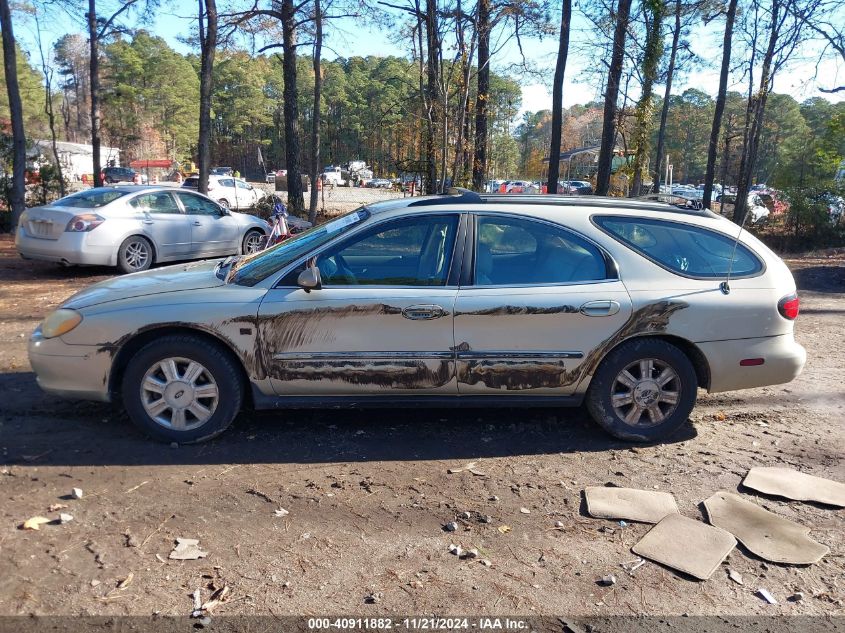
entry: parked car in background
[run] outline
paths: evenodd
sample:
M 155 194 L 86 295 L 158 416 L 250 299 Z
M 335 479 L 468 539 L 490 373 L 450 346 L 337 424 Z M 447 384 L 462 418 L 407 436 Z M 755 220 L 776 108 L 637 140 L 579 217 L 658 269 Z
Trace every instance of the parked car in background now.
M 125 167 L 107 167 L 102 170 L 103 183 L 107 184 L 126 183 L 133 184 L 146 184 L 149 178 L 144 174 L 137 172 L 133 169 Z M 136 183 L 136 178 L 140 181 Z
M 771 212 L 764 203 L 764 202 L 760 195 L 752 191 L 749 194 L 747 200 L 747 207 L 748 221 L 752 224 L 756 224 L 762 222 L 768 218 Z
M 236 210 L 250 209 L 267 194 L 266 193 L 241 179 L 227 176 L 213 176 L 209 175 L 208 195 L 224 207 Z M 191 176 L 184 181 L 182 187 L 196 190 L 198 188 L 199 176 Z
M 217 166 L 219 167 L 214 167 L 210 169 L 210 174 L 218 176 L 231 176 L 235 173 L 232 168 L 227 166 Z
M 269 228 L 265 220 L 245 214 L 232 213 L 209 198 L 198 193 L 171 187 L 122 185 L 83 190 L 60 199 L 48 205 L 29 209 L 24 212 L 15 235 L 15 244 L 22 257 L 56 262 L 67 265 L 91 265 L 114 266 L 127 273 L 147 270 L 153 263 L 256 252 Z
M 572 180 L 568 181 L 564 181 L 560 183 L 563 187 L 563 192 L 567 193 L 583 195 L 591 195 L 593 191 L 591 184 L 586 181 L 581 181 Z
M 383 178 L 377 178 L 369 181 L 367 186 L 371 188 L 382 188 L 387 189 L 392 188 L 393 184 L 391 180 Z
M 143 431 L 164 442 L 199 442 L 222 433 L 248 401 L 255 408 L 370 406 L 586 406 L 594 421 L 619 439 L 653 442 L 670 436 L 687 422 L 700 387 L 716 393 L 789 382 L 801 372 L 807 356 L 792 334 L 799 309 L 795 281 L 783 261 L 755 237 L 709 211 L 683 211 L 672 205 L 603 198 L 553 198 L 525 195 L 463 195 L 393 200 L 361 208 L 251 256 L 168 268 L 94 284 L 68 300 L 36 329 L 29 342 L 29 359 L 42 389 L 54 394 L 120 403 Z

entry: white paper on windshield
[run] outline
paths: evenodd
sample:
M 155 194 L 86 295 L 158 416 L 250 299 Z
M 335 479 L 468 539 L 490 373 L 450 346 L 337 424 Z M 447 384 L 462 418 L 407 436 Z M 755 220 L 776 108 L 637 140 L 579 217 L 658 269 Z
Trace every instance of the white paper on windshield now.
M 334 233 L 348 226 L 357 222 L 361 219 L 360 213 L 354 213 L 333 221 L 325 225 L 326 233 Z

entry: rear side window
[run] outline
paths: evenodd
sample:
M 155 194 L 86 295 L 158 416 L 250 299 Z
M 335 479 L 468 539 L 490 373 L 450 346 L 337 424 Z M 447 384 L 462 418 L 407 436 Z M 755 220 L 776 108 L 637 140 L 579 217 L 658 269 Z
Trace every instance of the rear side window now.
M 96 188 L 87 190 L 74 194 L 65 197 L 52 203 L 52 206 L 83 208 L 93 209 L 102 207 L 126 195 L 128 192 L 107 188 Z
M 605 216 L 593 217 L 594 222 L 613 237 L 649 259 L 679 275 L 697 278 L 716 278 L 725 276 L 730 270 L 732 277 L 755 276 L 763 270 L 763 264 L 755 254 L 741 243 L 735 243 L 735 238 L 712 230 L 678 222 L 637 218 Z M 733 254 L 733 266 L 731 260 Z
M 602 254 L 595 246 L 569 232 L 546 223 L 520 218 L 490 215 L 478 217 L 474 277 L 476 286 L 517 285 L 542 285 L 572 283 L 583 283 L 605 279 L 607 275 L 606 263 Z

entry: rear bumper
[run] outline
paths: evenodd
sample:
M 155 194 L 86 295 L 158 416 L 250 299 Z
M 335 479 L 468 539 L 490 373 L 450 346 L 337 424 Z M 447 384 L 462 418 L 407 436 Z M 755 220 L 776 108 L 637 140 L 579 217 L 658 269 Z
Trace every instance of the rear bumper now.
M 65 344 L 60 338 L 46 339 L 36 332 L 29 341 L 28 352 L 30 363 L 36 375 L 38 384 L 45 392 L 67 398 L 102 401 L 106 402 L 111 401 L 108 386 L 112 357 L 110 353 L 95 346 Z
M 710 368 L 710 393 L 767 386 L 790 382 L 800 374 L 806 361 L 806 350 L 795 341 L 792 334 L 760 338 L 698 343 L 697 345 L 706 357 Z M 763 358 L 764 364 L 753 366 L 740 366 L 740 360 Z
M 27 259 L 34 259 L 74 265 L 92 265 L 113 266 L 116 262 L 116 252 L 114 247 L 110 245 L 97 245 L 89 243 L 88 237 L 90 233 L 81 232 L 77 233 L 65 232 L 56 240 L 31 237 L 21 225 L 15 233 L 15 245 L 21 256 Z

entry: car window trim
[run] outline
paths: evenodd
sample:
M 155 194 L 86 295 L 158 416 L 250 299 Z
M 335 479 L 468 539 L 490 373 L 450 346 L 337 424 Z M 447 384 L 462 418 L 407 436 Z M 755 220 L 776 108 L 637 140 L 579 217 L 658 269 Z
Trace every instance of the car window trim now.
M 579 286 L 620 281 L 618 264 L 609 252 L 603 247 L 590 238 L 577 231 L 553 221 L 533 216 L 503 212 L 493 212 L 482 211 L 472 213 L 471 223 L 473 236 L 468 274 L 461 278 L 467 281 L 464 287 L 476 289 L 562 287 Z M 604 261 L 606 278 L 602 279 L 566 282 L 481 285 L 475 284 L 475 260 L 477 251 L 478 221 L 480 217 L 505 217 L 548 225 L 563 231 L 583 240 L 598 250 Z
M 454 215 L 458 215 L 458 224 L 456 228 L 456 235 L 446 284 L 442 286 L 427 285 L 423 286 L 409 285 L 355 284 L 326 287 L 331 289 L 344 288 L 399 289 L 457 289 L 460 275 L 460 264 L 458 264 L 458 270 L 453 274 L 456 264 L 456 259 L 459 243 L 461 247 L 461 257 L 463 253 L 465 240 L 461 241 L 462 227 L 465 227 L 467 213 L 460 211 L 450 211 L 436 214 L 429 212 L 395 216 L 378 221 L 371 224 L 365 224 L 352 232 L 342 236 L 341 242 L 350 241 L 366 230 L 384 225 L 392 222 L 396 222 L 415 217 L 434 217 Z M 299 288 L 297 284 L 283 286 L 282 281 L 294 270 L 309 259 L 318 257 L 325 251 L 337 244 L 339 240 L 332 240 L 302 256 L 284 269 L 274 282 L 270 285 L 270 289 L 284 289 Z
M 709 276 L 691 275 L 674 269 L 653 258 L 645 252 L 628 243 L 619 236 L 601 226 L 595 218 L 604 218 L 624 220 L 634 222 L 641 220 L 666 223 L 685 226 L 711 233 L 724 238 L 732 242 L 736 241 L 738 246 L 745 248 L 758 263 L 760 267 L 757 272 L 746 274 L 740 274 L 730 273 L 730 279 L 751 279 L 762 276 L 767 272 L 767 261 L 748 245 L 737 238 L 712 228 L 703 226 L 689 222 L 659 218 L 645 218 L 629 215 L 595 214 L 590 216 L 590 222 L 598 229 L 618 243 L 670 273 L 683 278 L 704 281 L 724 280 L 726 274 L 720 273 L 716 275 Z

